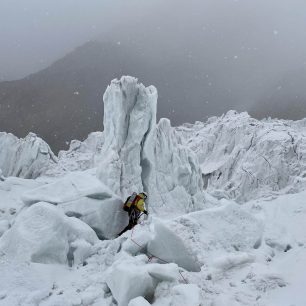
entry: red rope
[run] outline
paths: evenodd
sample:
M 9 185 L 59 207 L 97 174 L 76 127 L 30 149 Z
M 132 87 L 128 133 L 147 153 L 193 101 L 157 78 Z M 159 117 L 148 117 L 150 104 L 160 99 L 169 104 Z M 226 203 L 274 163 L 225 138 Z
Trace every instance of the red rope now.
M 153 255 L 155 254 L 148 253 L 147 255 L 149 260 L 147 261 L 150 262 L 151 262 L 153 258 L 155 258 L 165 263 L 169 263 L 167 264 L 171 263 L 167 261 L 160 258 L 160 257 Z M 138 243 L 133 239 L 134 232 L 134 228 L 133 226 L 131 233 L 130 240 L 141 249 L 143 248 L 143 245 L 142 245 Z M 186 284 L 188 284 L 187 280 L 186 280 L 181 271 L 179 271 L 179 273 L 181 276 L 181 277 Z M 141 223 L 139 224 L 143 225 L 143 223 Z

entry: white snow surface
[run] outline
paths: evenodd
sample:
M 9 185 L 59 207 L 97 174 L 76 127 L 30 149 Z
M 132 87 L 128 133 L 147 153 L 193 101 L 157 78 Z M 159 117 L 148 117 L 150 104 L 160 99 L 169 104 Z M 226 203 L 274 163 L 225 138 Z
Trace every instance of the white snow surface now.
M 306 306 L 306 298 L 304 293 L 306 256 L 306 163 L 306 120 L 288 121 L 275 119 L 257 120 L 244 113 L 230 112 L 218 118 L 214 117 L 205 122 L 173 127 L 166 118 L 156 122 L 157 90 L 153 87 L 146 88 L 131 76 L 112 81 L 104 96 L 105 111 L 103 132 L 92 133 L 84 142 L 72 141 L 69 151 L 61 151 L 56 158 L 46 143 L 33 134 L 21 140 L 10 134 L 0 133 L 0 306 L 116 306 L 187 306 L 278 306 Z M 149 218 L 143 219 L 133 230 L 116 237 L 128 222 L 127 213 L 122 210 L 123 201 L 133 191 L 145 190 L 149 196 Z

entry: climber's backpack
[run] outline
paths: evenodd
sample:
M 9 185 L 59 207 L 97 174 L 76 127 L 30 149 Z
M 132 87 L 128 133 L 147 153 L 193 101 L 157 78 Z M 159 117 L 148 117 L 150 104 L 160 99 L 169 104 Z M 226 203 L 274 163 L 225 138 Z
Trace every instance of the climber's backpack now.
M 136 200 L 137 194 L 136 192 L 132 192 L 134 193 L 128 198 L 124 204 L 123 208 L 125 211 L 129 211 L 130 207 L 134 204 L 135 200 Z

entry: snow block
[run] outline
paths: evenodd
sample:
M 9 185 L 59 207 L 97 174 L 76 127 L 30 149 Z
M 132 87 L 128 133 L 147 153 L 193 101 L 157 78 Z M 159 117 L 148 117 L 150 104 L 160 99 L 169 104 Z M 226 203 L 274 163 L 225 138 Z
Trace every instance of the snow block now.
M 179 279 L 179 270 L 177 264 L 167 264 L 163 265 L 157 264 L 146 264 L 138 258 L 134 257 L 130 260 L 117 261 L 110 269 L 106 278 L 106 282 L 119 306 L 127 306 L 135 298 L 140 296 L 149 300 L 153 298 L 155 289 L 158 284 L 162 282 L 177 282 Z
M 119 306 L 128 306 L 130 301 L 135 298 L 140 296 L 149 298 L 153 297 L 156 285 L 153 279 L 146 270 L 145 266 L 133 265 L 124 262 L 115 264 L 111 267 L 108 275 L 106 279 L 107 284 L 111 291 L 113 296 L 117 302 Z
M 195 259 L 192 254 L 190 254 L 183 241 L 183 240 L 179 237 L 165 225 L 159 221 L 156 221 L 154 224 L 155 235 L 152 241 L 149 242 L 147 247 L 148 253 L 160 259 L 160 263 L 175 263 L 179 266 L 189 271 L 199 272 L 201 269 L 199 263 Z
M 146 253 L 147 249 L 147 243 L 153 239 L 153 235 L 149 230 L 148 232 L 147 228 L 142 226 L 140 231 L 139 229 L 138 231 L 139 227 L 138 225 L 134 230 L 133 233 L 133 239 L 128 239 L 123 242 L 122 245 L 121 249 L 126 252 L 134 256 L 138 254 L 139 253 Z M 130 238 L 130 234 L 125 234 Z
M 100 239 L 110 239 L 116 237 L 119 232 L 128 224 L 128 214 L 122 210 L 123 204 L 122 200 L 113 194 L 111 190 L 100 182 L 96 177 L 86 173 L 81 173 L 75 172 L 68 175 L 49 184 L 46 184 L 23 194 L 22 197 L 23 202 L 28 206 L 38 202 L 46 202 L 56 205 L 65 212 L 66 216 L 75 217 L 86 223 L 95 230 Z
M 122 231 L 128 223 L 129 220 L 128 215 L 123 209 L 123 203 L 121 199 L 117 197 L 113 196 L 114 197 L 103 200 L 94 199 L 87 197 L 83 197 L 77 200 L 60 204 L 59 208 L 63 210 L 67 216 L 74 216 L 81 220 L 93 228 L 100 239 L 111 239 L 117 237 L 118 233 Z
M 70 201 L 76 200 L 82 197 L 87 197 L 95 199 L 102 200 L 107 199 L 112 197 L 112 192 L 97 179 L 93 176 L 89 174 L 82 172 L 74 172 L 76 173 L 71 173 L 62 178 L 55 181 L 49 184 L 46 184 L 35 189 L 33 189 L 23 194 L 22 198 L 23 202 L 27 205 L 31 205 L 38 202 L 47 202 L 53 204 L 58 204 Z
M 81 221 L 77 219 L 68 217 L 56 207 L 50 204 L 41 202 L 33 205 L 22 212 L 18 215 L 13 226 L 0 238 L 0 250 L 14 260 L 29 261 L 40 263 L 58 263 L 63 264 L 67 263 L 69 255 L 73 262 L 74 259 L 74 253 L 77 249 L 77 258 L 83 258 L 90 253 L 91 246 L 98 241 L 96 234 L 91 228 Z

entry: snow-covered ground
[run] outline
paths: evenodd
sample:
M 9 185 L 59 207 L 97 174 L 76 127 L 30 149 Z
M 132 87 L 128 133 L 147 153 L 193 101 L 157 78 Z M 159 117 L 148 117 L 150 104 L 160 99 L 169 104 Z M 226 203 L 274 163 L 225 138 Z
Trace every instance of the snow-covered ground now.
M 105 94 L 104 132 L 91 133 L 85 142 L 73 141 L 68 151 L 61 151 L 56 158 L 46 143 L 33 134 L 21 140 L 10 134 L 0 133 L 0 291 L 0 305 L 11 306 L 19 305 L 62 306 L 78 305 L 161 306 L 214 306 L 250 305 L 267 306 L 306 306 L 306 296 L 304 292 L 306 257 L 306 120 L 288 121 L 273 119 L 258 121 L 243 113 L 229 112 L 221 117 L 173 128 L 166 118 L 156 122 L 157 90 L 152 86 L 147 88 L 129 76 L 112 82 Z M 116 236 L 128 223 L 127 213 L 122 210 L 122 201 L 133 191 L 144 191 L 148 192 L 149 217 L 120 237 Z

